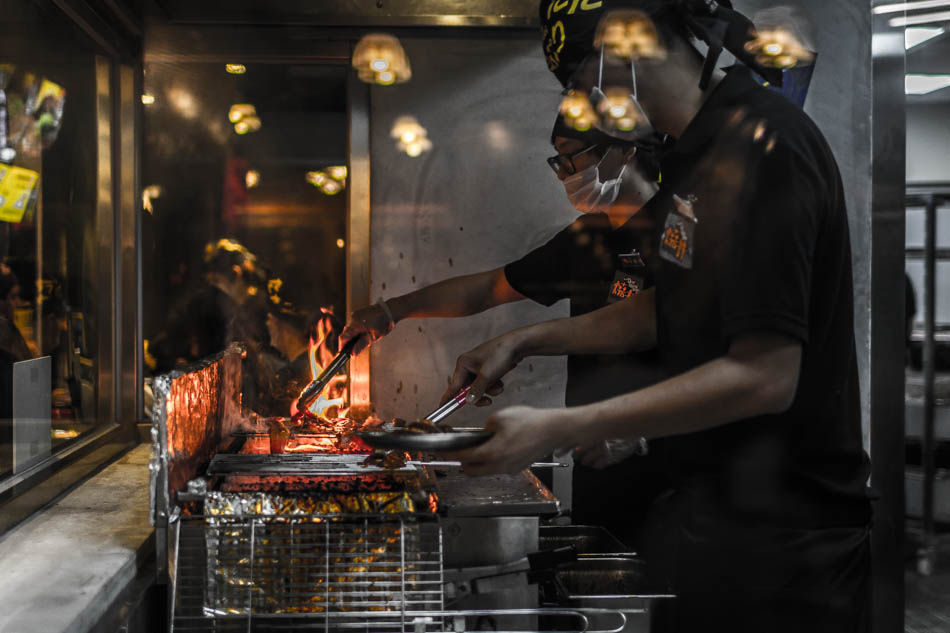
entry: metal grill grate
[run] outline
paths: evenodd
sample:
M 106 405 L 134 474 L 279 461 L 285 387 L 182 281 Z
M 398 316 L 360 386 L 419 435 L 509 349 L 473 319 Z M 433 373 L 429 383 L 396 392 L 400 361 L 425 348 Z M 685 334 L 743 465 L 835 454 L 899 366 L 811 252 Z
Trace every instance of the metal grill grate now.
M 284 517 L 183 519 L 180 527 L 176 575 L 173 631 L 199 631 L 363 631 L 370 633 L 442 631 L 442 621 L 430 615 L 443 609 L 442 544 L 439 523 L 404 517 Z

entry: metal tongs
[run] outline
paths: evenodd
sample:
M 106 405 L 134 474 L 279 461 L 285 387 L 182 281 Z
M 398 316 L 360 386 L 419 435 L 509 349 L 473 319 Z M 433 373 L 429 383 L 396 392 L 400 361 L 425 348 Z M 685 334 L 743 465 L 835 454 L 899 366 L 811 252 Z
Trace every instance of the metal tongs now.
M 457 393 L 451 399 L 423 418 L 424 419 L 434 424 L 441 421 L 466 404 L 466 399 L 470 390 L 470 386 L 466 386 Z
M 364 334 L 351 339 L 342 347 L 334 358 L 321 372 L 318 377 L 308 384 L 301 392 L 296 402 L 297 412 L 306 411 L 330 381 L 347 363 L 355 346 Z

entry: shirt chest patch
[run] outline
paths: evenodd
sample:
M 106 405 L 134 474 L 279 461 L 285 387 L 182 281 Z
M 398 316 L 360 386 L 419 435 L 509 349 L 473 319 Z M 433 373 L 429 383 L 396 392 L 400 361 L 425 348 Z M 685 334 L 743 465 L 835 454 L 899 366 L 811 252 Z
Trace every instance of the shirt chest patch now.
M 660 239 L 659 253 L 661 258 L 685 269 L 692 269 L 697 220 L 693 208 L 693 203 L 697 200 L 691 196 L 685 199 L 674 194 L 672 200 L 672 207 L 666 217 Z
M 646 265 L 637 249 L 630 252 L 618 255 L 619 268 L 615 272 L 608 294 L 607 303 L 611 304 L 628 298 L 640 292 L 644 287 L 646 276 Z

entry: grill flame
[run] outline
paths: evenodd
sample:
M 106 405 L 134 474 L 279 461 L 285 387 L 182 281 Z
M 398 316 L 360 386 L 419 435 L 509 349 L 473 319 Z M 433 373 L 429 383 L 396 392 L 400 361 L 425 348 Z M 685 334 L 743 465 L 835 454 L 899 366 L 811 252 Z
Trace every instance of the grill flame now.
M 348 412 L 347 403 L 348 399 L 346 377 L 341 374 L 332 378 L 323 390 L 308 408 L 308 412 L 325 421 L 329 422 L 334 418 L 345 418 Z M 333 355 L 328 346 L 328 339 L 332 329 L 332 321 L 324 308 L 324 316 L 317 322 L 315 332 L 309 339 L 308 345 L 311 380 L 315 380 L 333 359 Z M 298 412 L 295 401 L 291 406 L 291 417 L 296 416 Z

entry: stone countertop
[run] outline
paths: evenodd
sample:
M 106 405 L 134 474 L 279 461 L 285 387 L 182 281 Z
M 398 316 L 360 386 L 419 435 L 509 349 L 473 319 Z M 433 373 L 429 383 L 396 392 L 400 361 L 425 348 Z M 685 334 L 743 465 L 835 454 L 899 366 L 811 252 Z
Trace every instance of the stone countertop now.
M 9 633 L 84 633 L 97 624 L 112 603 L 136 577 L 141 558 L 153 532 L 148 520 L 149 494 L 148 468 L 149 445 L 141 444 L 44 510 L 0 538 L 0 632 Z

